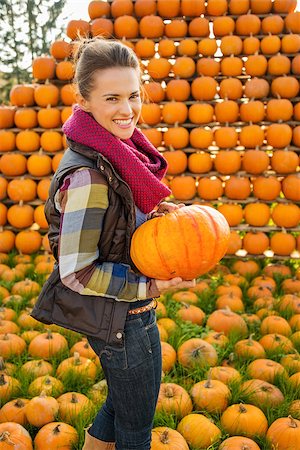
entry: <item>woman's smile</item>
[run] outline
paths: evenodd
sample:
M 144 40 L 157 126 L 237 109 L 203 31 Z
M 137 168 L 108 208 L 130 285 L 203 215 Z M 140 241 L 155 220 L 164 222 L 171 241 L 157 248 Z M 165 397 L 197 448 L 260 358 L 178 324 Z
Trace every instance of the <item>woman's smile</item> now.
M 121 128 L 125 129 L 130 128 L 133 123 L 133 117 L 132 117 L 128 119 L 114 119 L 113 122 L 115 123 Z

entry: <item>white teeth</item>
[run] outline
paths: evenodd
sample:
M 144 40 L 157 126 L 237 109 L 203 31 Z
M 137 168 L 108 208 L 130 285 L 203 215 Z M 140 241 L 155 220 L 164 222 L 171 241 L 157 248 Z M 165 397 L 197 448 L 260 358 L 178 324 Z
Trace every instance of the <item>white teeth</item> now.
M 132 119 L 127 119 L 129 120 L 114 120 L 115 123 L 122 125 L 128 125 L 130 124 Z

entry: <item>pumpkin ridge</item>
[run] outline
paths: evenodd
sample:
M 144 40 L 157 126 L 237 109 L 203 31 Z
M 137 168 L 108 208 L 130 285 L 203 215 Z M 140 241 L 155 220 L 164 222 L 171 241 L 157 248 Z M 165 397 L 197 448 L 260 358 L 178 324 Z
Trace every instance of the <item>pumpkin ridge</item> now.
M 196 234 L 199 239 L 199 248 L 201 248 L 202 237 L 200 232 L 199 231 L 198 225 L 196 220 L 194 216 L 190 213 L 191 212 L 187 210 L 187 212 L 186 210 L 188 216 L 190 217 L 192 221 L 195 225 L 195 230 Z
M 190 262 L 188 249 L 186 245 L 184 247 L 185 255 L 186 259 L 185 260 L 188 267 L 189 273 L 192 269 L 191 264 Z M 181 220 L 177 221 L 176 220 L 179 231 L 182 236 L 184 235 L 185 227 L 184 228 L 181 224 Z M 191 217 L 192 221 L 196 226 L 195 227 L 196 232 L 198 231 L 197 224 L 197 223 L 193 215 L 188 212 L 188 216 Z M 177 213 L 178 212 L 174 211 L 176 219 L 177 219 Z
M 154 242 L 156 246 L 157 250 L 161 263 L 161 264 L 167 271 L 171 276 L 172 274 L 172 273 L 162 253 L 160 250 L 160 248 L 157 241 L 158 241 L 158 229 L 159 221 L 157 220 L 154 227 L 153 232 L 154 238 Z
M 214 261 L 214 256 L 212 256 L 216 253 L 217 243 L 218 242 L 220 235 L 219 237 L 218 229 L 214 221 L 209 213 L 206 208 L 201 208 L 202 211 L 209 219 L 215 234 L 216 238 L 214 244 L 214 248 L 212 253 L 211 251 L 211 265 Z

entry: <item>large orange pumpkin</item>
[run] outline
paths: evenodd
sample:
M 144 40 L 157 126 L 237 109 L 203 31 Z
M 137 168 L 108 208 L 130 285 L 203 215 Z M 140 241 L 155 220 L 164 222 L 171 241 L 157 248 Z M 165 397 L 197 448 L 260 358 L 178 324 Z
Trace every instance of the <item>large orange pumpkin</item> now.
M 136 230 L 132 238 L 131 255 L 133 261 L 140 271 L 148 276 L 159 279 L 170 279 L 176 277 L 180 277 L 184 279 L 192 279 L 210 270 L 224 256 L 229 240 L 229 226 L 224 216 L 214 209 L 206 206 L 198 205 L 193 205 L 180 208 L 173 212 L 146 222 Z
M 268 430 L 267 435 L 267 439 L 273 444 L 276 449 L 281 450 L 291 448 L 299 448 L 300 444 L 300 421 L 289 416 L 290 417 L 282 417 L 278 419 L 273 422 Z

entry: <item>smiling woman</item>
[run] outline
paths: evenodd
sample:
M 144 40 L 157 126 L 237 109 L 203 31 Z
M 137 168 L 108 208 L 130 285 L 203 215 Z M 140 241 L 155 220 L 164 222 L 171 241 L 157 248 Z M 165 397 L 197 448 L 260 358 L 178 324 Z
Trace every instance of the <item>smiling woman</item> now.
M 183 206 L 161 201 L 171 192 L 161 181 L 167 169 L 166 160 L 136 127 L 141 111 L 140 85 L 141 81 L 139 62 L 134 52 L 118 41 L 96 38 L 79 41 L 75 56 L 75 80 L 78 103 L 63 128 L 69 146 L 52 180 L 45 212 L 50 225 L 49 241 L 58 265 L 47 281 L 32 314 L 35 318 L 47 323 L 56 323 L 87 335 L 90 344 L 99 357 L 108 383 L 108 397 L 87 433 L 83 450 L 113 450 L 117 446 L 118 450 L 135 449 L 150 450 L 152 424 L 159 391 L 162 367 L 159 333 L 156 325 L 154 308 L 156 303 L 153 299 L 172 286 L 179 288 L 194 286 L 194 281 L 183 281 L 179 276 L 168 280 L 160 280 L 147 277 L 138 271 L 130 257 L 131 240 L 135 229 L 156 214 L 164 215 Z

